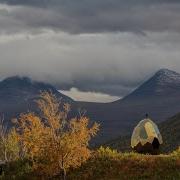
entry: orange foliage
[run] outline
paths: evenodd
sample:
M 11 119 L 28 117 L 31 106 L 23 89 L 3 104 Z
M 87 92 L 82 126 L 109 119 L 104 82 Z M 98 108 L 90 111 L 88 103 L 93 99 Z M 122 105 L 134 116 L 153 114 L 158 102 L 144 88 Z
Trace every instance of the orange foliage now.
M 40 98 L 37 102 L 38 106 L 41 111 L 41 116 L 36 115 L 33 113 L 22 114 L 19 119 L 16 120 L 17 126 L 17 130 L 21 144 L 22 154 L 33 162 L 33 167 L 42 173 L 45 173 L 49 175 L 56 175 L 62 172 L 66 175 L 66 170 L 71 167 L 76 167 L 81 165 L 85 161 L 89 158 L 90 154 L 90 150 L 88 148 L 88 144 L 92 137 L 96 135 L 96 134 L 99 129 L 99 125 L 95 123 L 89 128 L 89 119 L 83 116 L 79 118 L 75 118 L 68 120 L 68 114 L 70 110 L 69 104 L 64 104 L 60 103 L 56 97 L 52 93 L 46 92 L 42 92 Z
M 19 142 L 18 135 L 15 129 L 15 128 L 10 129 L 12 130 L 8 130 L 6 126 L 4 124 L 4 118 L 0 119 L 0 159 L 3 161 L 8 162 L 17 160 L 19 157 Z

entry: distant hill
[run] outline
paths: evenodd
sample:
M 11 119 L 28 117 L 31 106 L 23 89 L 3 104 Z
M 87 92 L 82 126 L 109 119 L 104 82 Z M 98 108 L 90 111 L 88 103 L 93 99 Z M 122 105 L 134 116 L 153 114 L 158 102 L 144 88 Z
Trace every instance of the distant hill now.
M 180 113 L 178 113 L 178 114 L 159 124 L 159 128 L 163 138 L 163 144 L 161 148 L 161 151 L 164 152 L 170 152 L 177 149 L 179 146 L 180 148 Z M 130 133 L 129 135 L 120 137 L 110 141 L 104 144 L 106 146 L 116 149 L 120 151 L 130 151 L 132 150 L 130 146 L 131 137 Z
M 16 117 L 22 112 L 33 111 L 37 111 L 37 108 L 34 100 L 39 97 L 40 92 L 43 91 L 50 91 L 54 93 L 57 97 L 58 98 L 63 100 L 61 101 L 67 102 L 73 104 L 74 102 L 72 99 L 62 94 L 49 84 L 35 81 L 34 81 L 29 78 L 16 76 L 14 77 L 7 78 L 0 82 L 0 115 L 5 117 L 7 124 L 9 124 L 12 117 Z
M 0 82 L 0 115 L 4 115 L 5 119 L 7 119 L 7 123 L 9 123 L 11 118 L 18 116 L 22 112 L 33 111 L 37 111 L 37 107 L 34 102 L 35 99 L 38 98 L 40 91 L 52 91 L 58 98 L 63 100 L 62 101 L 70 103 L 72 107 L 72 114 L 75 114 L 79 108 L 87 111 L 86 115 L 93 121 L 99 122 L 101 125 L 100 131 L 94 141 L 93 145 L 104 143 L 121 135 L 127 134 L 127 132 L 131 133 L 133 129 L 137 122 L 143 118 L 147 112 L 157 124 L 179 112 L 180 108 L 180 74 L 176 72 L 166 69 L 160 69 L 156 74 L 134 91 L 130 94 L 121 100 L 111 103 L 96 103 L 76 102 L 72 99 L 64 95 L 58 91 L 51 85 L 46 83 L 34 81 L 29 78 L 25 77 L 18 77 L 18 76 L 7 78 Z
M 129 95 L 122 99 L 112 103 L 102 104 L 104 103 L 87 103 L 83 102 L 79 103 L 79 107 L 87 110 L 87 115 L 92 119 L 99 122 L 101 125 L 101 131 L 99 135 L 96 139 L 97 142 L 105 142 L 108 140 L 116 138 L 120 135 L 127 134 L 127 132 L 131 132 L 138 121 L 142 119 L 146 113 L 150 114 L 153 120 L 157 123 L 161 122 L 169 117 L 170 117 L 179 112 L 180 108 L 180 74 L 176 72 L 166 69 L 161 69 L 154 75 Z
M 161 123 L 160 126 L 160 130 L 162 133 L 164 143 L 163 148 L 164 151 L 167 152 L 165 151 L 170 151 L 177 148 L 178 147 L 180 147 L 180 113 L 178 113 L 178 114 L 174 116 L 166 121 Z

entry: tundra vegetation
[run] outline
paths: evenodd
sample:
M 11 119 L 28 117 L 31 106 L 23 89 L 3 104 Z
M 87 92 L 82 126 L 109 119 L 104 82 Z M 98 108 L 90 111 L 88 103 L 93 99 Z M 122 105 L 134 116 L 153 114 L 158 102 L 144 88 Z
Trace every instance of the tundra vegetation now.
M 180 149 L 169 154 L 156 156 L 148 155 L 144 155 L 133 153 L 122 153 L 107 147 L 102 147 L 92 150 L 89 147 L 90 140 L 96 135 L 99 130 L 99 124 L 95 123 L 90 123 L 88 118 L 83 115 L 78 117 L 70 118 L 68 116 L 70 109 L 70 105 L 60 102 L 51 92 L 42 92 L 37 102 L 39 109 L 39 113 L 30 112 L 22 114 L 16 119 L 13 120 L 14 128 L 7 130 L 2 120 L 1 122 L 0 129 L 0 158 L 5 163 L 3 166 L 4 171 L 0 179 L 47 179 L 51 178 L 64 179 L 74 179 L 81 180 L 85 179 L 89 180 L 96 179 L 175 179 L 180 179 Z

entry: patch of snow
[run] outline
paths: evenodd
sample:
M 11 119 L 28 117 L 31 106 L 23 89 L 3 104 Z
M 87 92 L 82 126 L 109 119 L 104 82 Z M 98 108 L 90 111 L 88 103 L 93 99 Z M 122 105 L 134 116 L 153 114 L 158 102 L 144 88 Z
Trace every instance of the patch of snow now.
M 173 84 L 171 83 L 176 84 L 176 83 L 179 84 L 180 82 L 180 74 L 176 72 L 166 69 L 162 69 L 156 73 L 156 75 L 157 81 L 159 85 L 162 85 L 167 84 L 165 85 L 169 84 Z

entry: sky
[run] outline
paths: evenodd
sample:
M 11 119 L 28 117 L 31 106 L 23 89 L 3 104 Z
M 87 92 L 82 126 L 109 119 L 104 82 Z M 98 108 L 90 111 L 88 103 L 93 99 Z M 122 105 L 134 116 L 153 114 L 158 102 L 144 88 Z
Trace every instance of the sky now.
M 60 90 L 74 98 L 80 100 L 106 102 L 121 98 L 129 93 L 141 84 L 161 68 L 168 68 L 180 72 L 180 1 L 178 0 L 0 0 L 0 79 L 15 75 L 28 76 L 35 80 L 47 82 L 56 86 Z

